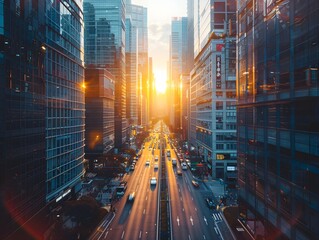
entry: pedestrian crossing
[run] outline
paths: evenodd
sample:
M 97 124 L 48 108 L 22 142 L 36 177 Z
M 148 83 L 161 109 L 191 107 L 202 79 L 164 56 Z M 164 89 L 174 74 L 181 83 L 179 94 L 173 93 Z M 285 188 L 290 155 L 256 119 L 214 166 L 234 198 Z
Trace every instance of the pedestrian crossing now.
M 223 221 L 223 219 L 220 213 L 213 213 L 212 215 L 215 221 Z

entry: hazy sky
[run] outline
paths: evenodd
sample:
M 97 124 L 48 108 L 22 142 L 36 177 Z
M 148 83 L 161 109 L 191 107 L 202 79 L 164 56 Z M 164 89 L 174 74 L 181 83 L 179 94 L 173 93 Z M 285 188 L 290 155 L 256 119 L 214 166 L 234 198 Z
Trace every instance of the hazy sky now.
M 187 0 L 132 0 L 133 4 L 141 5 L 148 8 L 148 25 L 149 27 L 148 32 L 149 52 L 149 56 L 153 58 L 153 68 L 155 75 L 156 80 L 161 82 L 166 80 L 166 68 L 168 59 L 169 43 L 170 27 L 171 17 L 181 17 L 187 15 Z

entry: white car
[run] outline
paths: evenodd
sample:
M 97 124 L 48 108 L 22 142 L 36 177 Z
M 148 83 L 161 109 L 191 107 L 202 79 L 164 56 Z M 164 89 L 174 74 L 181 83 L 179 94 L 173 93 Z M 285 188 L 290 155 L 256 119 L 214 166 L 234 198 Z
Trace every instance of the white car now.
M 150 181 L 151 186 L 152 185 L 156 185 L 157 183 L 157 179 L 154 177 L 152 177 Z
M 135 196 L 135 192 L 131 192 L 128 197 L 128 201 L 134 201 Z
M 182 161 L 181 166 L 183 170 L 187 170 L 187 165 L 184 161 L 183 163 Z
M 145 166 L 149 166 L 150 165 L 150 161 L 148 159 L 145 164 L 147 165 Z
M 158 164 L 154 164 L 154 169 L 158 169 Z

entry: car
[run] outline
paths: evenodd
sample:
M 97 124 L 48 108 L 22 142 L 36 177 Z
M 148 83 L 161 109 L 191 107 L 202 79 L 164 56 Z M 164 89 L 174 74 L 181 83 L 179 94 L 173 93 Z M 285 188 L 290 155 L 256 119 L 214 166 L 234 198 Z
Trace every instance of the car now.
M 156 155 L 154 158 L 155 161 L 158 161 L 159 157 Z
M 177 175 L 180 175 L 181 177 L 182 173 L 182 172 L 179 168 L 177 171 Z
M 156 185 L 157 183 L 157 179 L 154 177 L 152 177 L 150 181 L 151 186 L 152 185 Z
M 134 171 L 135 167 L 135 165 L 133 163 L 130 167 L 130 170 L 133 171 Z
M 154 169 L 158 169 L 158 164 L 156 164 L 158 163 L 154 164 Z
M 214 204 L 213 200 L 208 197 L 204 199 L 206 200 L 205 201 L 208 207 L 208 208 L 212 209 L 216 209 L 216 205 Z
M 181 166 L 183 170 L 187 170 L 187 165 L 184 161 L 183 163 L 182 161 Z
M 148 159 L 145 164 L 147 166 L 151 165 L 150 164 L 150 161 Z
M 199 187 L 199 183 L 197 181 L 193 180 L 192 181 L 192 185 L 197 188 Z
M 126 200 L 130 201 L 134 201 L 135 197 L 135 192 L 131 192 L 128 196 L 128 199 Z

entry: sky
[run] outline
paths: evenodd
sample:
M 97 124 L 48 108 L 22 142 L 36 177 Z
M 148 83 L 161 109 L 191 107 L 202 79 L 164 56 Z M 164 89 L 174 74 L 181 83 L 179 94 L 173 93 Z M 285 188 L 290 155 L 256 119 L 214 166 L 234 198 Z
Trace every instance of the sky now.
M 149 57 L 153 57 L 153 69 L 155 76 L 156 85 L 157 89 L 163 87 L 166 81 L 167 75 L 167 64 L 169 53 L 169 37 L 171 29 L 170 26 L 172 16 L 173 17 L 180 17 L 187 16 L 187 0 L 132 0 L 132 4 L 140 5 L 148 8 L 148 35 L 149 53 Z

